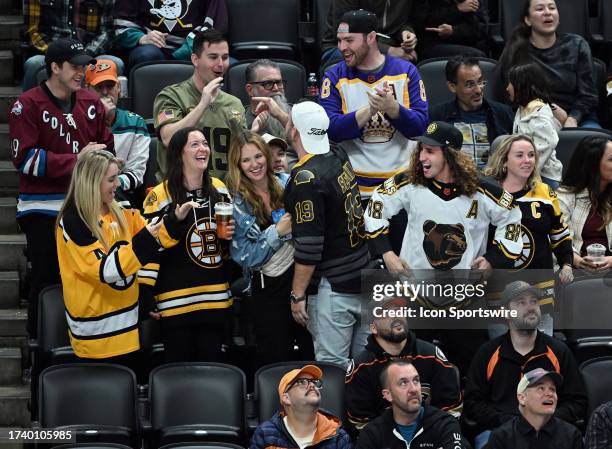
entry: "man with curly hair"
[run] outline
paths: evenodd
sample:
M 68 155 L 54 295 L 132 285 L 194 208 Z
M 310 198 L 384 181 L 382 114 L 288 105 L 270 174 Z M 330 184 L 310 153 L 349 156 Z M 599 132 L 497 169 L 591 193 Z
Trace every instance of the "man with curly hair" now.
M 462 135 L 453 125 L 445 122 L 432 122 L 423 136 L 415 138 L 419 143 L 417 150 L 412 155 L 409 169 L 387 180 L 375 190 L 364 215 L 367 234 L 375 253 L 382 254 L 387 269 L 393 274 L 407 274 L 409 269 L 479 269 L 504 268 L 520 255 L 522 248 L 520 237 L 521 212 L 515 205 L 512 196 L 497 185 L 488 184 L 479 179 L 476 165 L 470 157 L 461 151 Z M 408 222 L 399 256 L 391 248 L 388 237 L 388 224 L 390 219 L 403 209 L 407 210 Z M 486 241 L 490 224 L 497 226 L 492 245 L 487 249 Z

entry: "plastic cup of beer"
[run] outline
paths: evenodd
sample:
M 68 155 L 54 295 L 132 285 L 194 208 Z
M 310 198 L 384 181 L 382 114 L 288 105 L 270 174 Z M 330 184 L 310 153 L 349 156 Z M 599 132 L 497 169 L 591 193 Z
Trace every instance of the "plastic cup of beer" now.
M 588 256 L 592 262 L 597 263 L 602 262 L 606 252 L 606 247 L 598 243 L 594 243 L 587 246 L 586 251 Z
M 225 239 L 229 239 L 230 235 L 228 231 L 228 227 L 232 218 L 233 212 L 233 205 L 230 203 L 220 202 L 215 204 L 215 217 L 217 229 L 217 234 L 219 238 Z

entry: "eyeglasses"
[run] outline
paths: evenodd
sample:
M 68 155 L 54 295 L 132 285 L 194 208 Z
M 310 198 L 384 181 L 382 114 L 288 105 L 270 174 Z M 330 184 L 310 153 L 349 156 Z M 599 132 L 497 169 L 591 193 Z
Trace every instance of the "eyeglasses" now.
M 320 389 L 322 388 L 322 380 L 318 379 L 308 378 L 300 378 L 295 380 L 287 390 L 287 391 L 293 387 L 297 385 L 298 386 L 305 389 L 309 387 L 311 383 L 315 388 Z
M 253 84 L 260 85 L 265 89 L 268 90 L 272 90 L 276 85 L 279 89 L 283 89 L 287 86 L 287 81 L 285 80 L 267 80 L 263 81 L 254 81 L 249 84 Z
M 477 82 L 471 81 L 464 83 L 464 87 L 467 89 L 473 89 L 477 86 L 481 88 L 482 88 L 486 87 L 488 83 L 486 80 L 482 80 Z

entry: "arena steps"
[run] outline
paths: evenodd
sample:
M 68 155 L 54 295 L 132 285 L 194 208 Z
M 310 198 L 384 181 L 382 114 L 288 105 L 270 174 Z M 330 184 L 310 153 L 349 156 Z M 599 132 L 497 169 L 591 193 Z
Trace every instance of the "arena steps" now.
M 28 402 L 31 395 L 29 385 L 25 385 L 9 386 L 0 386 L 0 427 L 30 427 L 31 423 L 30 417 L 30 413 L 28 409 Z
M 11 161 L 0 161 L 0 197 L 16 197 L 18 192 L 18 182 L 19 182 L 17 170 Z
M 0 123 L 2 124 L 7 123 L 8 114 L 10 110 L 10 108 L 21 93 L 21 87 L 15 86 L 0 86 Z M 1 30 L 1 24 L 0 27 Z
M 0 161 L 5 161 L 11 159 L 11 150 L 9 142 L 9 128 L 7 123 L 0 123 Z
M 0 364 L 3 368 L 0 371 L 0 385 L 12 385 L 20 383 L 22 378 L 21 359 L 21 352 L 19 348 L 11 347 L 7 348 L 0 348 Z
M 0 236 L 0 271 L 13 271 L 17 270 L 23 273 L 25 270 L 25 259 L 23 253 L 26 243 L 25 235 L 21 234 L 5 234 Z
M 0 83 L 3 84 L 12 83 L 14 76 L 14 56 L 12 50 L 0 49 L 0 67 L 2 67 L 2 70 L 0 70 Z
M 14 309 L 20 307 L 19 288 L 19 282 L 20 280 L 18 271 L 0 271 L 0 309 Z M 1 379 L 1 372 L 0 377 Z
M 19 15 L 0 15 L 0 40 L 19 40 L 20 36 L 21 30 L 24 24 L 24 20 L 23 16 Z
M 17 223 L 15 218 L 16 212 L 17 201 L 15 197 L 0 197 L 0 235 L 5 234 L 13 234 L 18 232 L 18 228 Z

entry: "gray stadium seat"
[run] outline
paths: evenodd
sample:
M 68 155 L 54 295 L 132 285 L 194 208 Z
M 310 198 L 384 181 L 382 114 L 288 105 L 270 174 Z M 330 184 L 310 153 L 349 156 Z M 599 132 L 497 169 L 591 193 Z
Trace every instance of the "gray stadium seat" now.
M 420 62 L 417 66 L 425 87 L 430 107 L 453 100 L 455 96 L 448 90 L 445 72 L 445 68 L 449 58 L 433 58 Z M 499 83 L 499 79 L 495 75 L 496 61 L 488 58 L 478 58 L 484 79 L 488 82 L 485 92 L 485 98 L 503 102 L 506 98 L 496 98 L 499 88 L 495 85 Z
M 298 35 L 299 7 L 298 0 L 227 0 L 227 5 L 229 20 L 229 29 L 228 34 L 230 45 L 230 55 L 239 60 L 251 58 L 274 58 L 297 59 L 299 54 L 299 40 Z
M 601 357 L 586 361 L 580 365 L 580 371 L 583 377 L 585 384 L 588 400 L 587 416 L 590 416 L 595 408 L 604 403 L 612 400 L 612 376 L 609 375 L 612 373 L 612 357 Z
M 41 373 L 39 381 L 39 421 L 41 426 L 46 429 L 60 428 L 64 430 L 71 430 L 76 436 L 76 443 L 99 442 L 123 444 L 134 447 L 137 443 L 138 426 L 136 411 L 136 378 L 132 371 L 122 366 L 104 363 L 76 363 L 49 367 Z
M 153 120 L 153 107 L 154 101 L 158 93 L 165 87 L 169 85 L 181 82 L 192 76 L 194 69 L 191 62 L 181 61 L 157 61 L 141 63 L 135 66 L 131 69 L 128 81 L 129 93 L 131 100 L 130 111 L 140 115 L 144 118 L 147 124 L 151 124 Z
M 604 130 L 599 130 L 583 128 L 566 128 L 559 131 L 559 141 L 556 148 L 556 156 L 563 165 L 563 173 L 565 173 L 570 162 L 573 154 L 582 139 L 588 136 L 598 136 L 600 135 L 604 137 L 612 138 L 612 136 Z
M 154 447 L 181 442 L 221 441 L 232 443 L 241 443 L 246 436 L 246 419 L 245 414 L 246 382 L 244 373 L 238 367 L 217 363 L 202 363 L 194 362 L 167 364 L 157 367 L 150 373 L 149 388 L 149 398 L 151 413 L 151 426 L 153 431 Z

